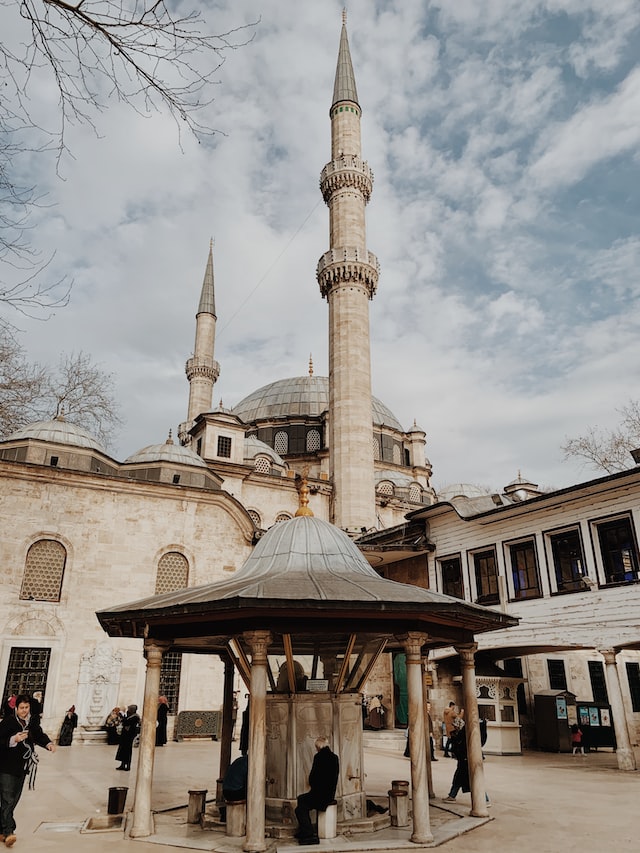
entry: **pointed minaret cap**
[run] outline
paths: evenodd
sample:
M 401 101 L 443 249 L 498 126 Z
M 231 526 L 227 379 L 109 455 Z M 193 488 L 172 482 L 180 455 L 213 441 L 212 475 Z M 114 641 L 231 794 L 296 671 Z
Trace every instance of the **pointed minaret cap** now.
M 334 86 L 332 108 L 339 102 L 348 101 L 359 105 L 355 79 L 350 53 L 346 27 L 346 10 L 343 10 L 342 17 L 342 27 L 339 50 Z
M 214 242 L 212 238 L 210 241 L 210 249 L 204 277 L 200 299 L 197 314 L 206 313 L 215 316 L 215 296 L 214 277 L 213 254 L 213 248 Z

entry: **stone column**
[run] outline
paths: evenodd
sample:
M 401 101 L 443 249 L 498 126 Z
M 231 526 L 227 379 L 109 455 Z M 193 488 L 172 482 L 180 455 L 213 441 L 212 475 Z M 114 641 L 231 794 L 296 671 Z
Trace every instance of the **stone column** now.
M 219 775 L 220 779 L 223 778 L 231 762 L 232 741 L 234 724 L 233 717 L 233 707 L 234 695 L 233 691 L 235 668 L 232 661 L 228 655 L 222 655 L 224 667 L 223 710 L 221 741 Z
M 248 768 L 246 837 L 243 849 L 249 853 L 260 853 L 266 849 L 265 833 L 266 781 L 266 728 L 267 650 L 272 640 L 271 633 L 266 630 L 244 632 L 243 636 L 250 648 L 252 656 L 251 663 Z
M 429 714 L 428 710 L 429 694 L 426 682 L 426 676 L 427 658 L 423 656 L 422 661 L 423 704 L 425 717 L 426 762 L 429 799 L 435 799 L 435 794 L 433 786 L 433 781 L 431 757 L 431 736 L 429 726 Z
M 427 746 L 425 736 L 425 712 L 421 649 L 427 638 L 426 634 L 419 632 L 409 632 L 398 638 L 403 644 L 406 655 L 408 702 L 408 718 L 412 792 L 413 830 L 410 840 L 415 843 L 428 843 L 434 839 L 430 828 L 428 783 L 427 772 Z
M 612 649 L 600 649 L 600 653 L 604 656 L 605 666 L 605 675 L 608 694 L 611 706 L 614 729 L 617 746 L 616 754 L 619 770 L 637 770 L 634 752 L 631 744 L 616 662 L 616 651 Z
M 131 837 L 146 837 L 153 833 L 153 823 L 151 809 L 151 799 L 158 703 L 160 683 L 160 674 L 163 654 L 169 647 L 169 643 L 147 638 L 144 642 L 144 654 L 147 660 L 145 685 L 135 790 L 134 810 L 132 828 L 130 833 Z
M 488 817 L 480 730 L 476 688 L 474 656 L 478 645 L 474 643 L 455 647 L 460 657 L 462 673 L 462 688 L 470 786 L 471 790 L 471 816 Z

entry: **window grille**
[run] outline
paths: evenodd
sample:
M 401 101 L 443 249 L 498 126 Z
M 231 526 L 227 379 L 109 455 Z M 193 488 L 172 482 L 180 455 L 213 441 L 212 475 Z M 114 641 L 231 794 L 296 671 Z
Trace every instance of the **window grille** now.
M 269 458 L 264 456 L 258 456 L 255 461 L 254 469 L 257 473 L 268 474 L 271 472 L 271 464 Z
M 306 448 L 308 452 L 312 452 L 320 450 L 321 444 L 321 440 L 320 433 L 317 429 L 312 429 L 307 432 L 306 441 Z
M 60 601 L 62 583 L 63 579 L 67 553 L 63 545 L 55 540 L 42 539 L 32 544 L 27 553 L 25 567 L 20 595 L 20 599 L 48 601 Z
M 232 439 L 227 436 L 218 436 L 217 445 L 217 456 L 223 458 L 231 458 Z
M 186 588 L 188 585 L 188 574 L 189 568 L 187 559 L 180 552 L 168 552 L 162 556 L 158 562 L 156 582 L 155 594 L 165 593 Z
M 261 518 L 258 512 L 254 510 L 249 510 L 248 513 L 257 529 L 260 529 L 262 523 Z
M 284 455 L 288 453 L 288 434 L 284 431 L 281 430 L 276 433 L 274 440 L 274 448 L 275 452 L 279 455 Z
M 291 519 L 291 515 L 287 513 L 280 513 L 276 516 L 275 521 L 275 523 L 278 523 L 286 521 Z
M 3 696 L 5 700 L 12 694 L 18 695 L 24 693 L 31 695 L 38 690 L 45 694 L 51 650 L 46 648 L 11 647 L 10 651 Z

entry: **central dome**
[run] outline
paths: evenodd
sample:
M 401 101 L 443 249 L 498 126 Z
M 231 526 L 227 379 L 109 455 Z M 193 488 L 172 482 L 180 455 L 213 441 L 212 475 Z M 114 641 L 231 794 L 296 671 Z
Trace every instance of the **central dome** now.
M 311 375 L 307 375 L 275 381 L 254 391 L 233 408 L 233 413 L 247 424 L 263 421 L 294 416 L 320 416 L 328 409 L 329 399 L 329 382 L 327 377 Z M 403 428 L 398 420 L 388 407 L 375 397 L 372 397 L 372 422 L 378 425 L 385 425 L 401 432 Z

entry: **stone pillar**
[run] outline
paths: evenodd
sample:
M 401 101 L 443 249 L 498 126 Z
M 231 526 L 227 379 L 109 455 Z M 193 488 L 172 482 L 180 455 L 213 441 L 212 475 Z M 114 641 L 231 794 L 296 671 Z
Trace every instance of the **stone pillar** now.
M 155 745 L 157 715 L 162 657 L 170 644 L 149 638 L 144 640 L 144 652 L 147 662 L 137 771 L 136 775 L 134 809 L 131 837 L 145 837 L 152 834 L 153 828 L 151 809 L 151 798 Z
M 246 837 L 243 849 L 249 853 L 260 853 L 266 849 L 265 832 L 266 780 L 266 726 L 267 650 L 272 640 L 271 633 L 266 630 L 244 632 L 243 636 L 250 648 L 252 656 L 251 663 L 248 767 Z
M 428 790 L 430 799 L 435 799 L 435 794 L 433 786 L 433 781 L 431 757 L 431 734 L 429 724 L 429 714 L 428 710 L 429 694 L 427 687 L 426 677 L 427 658 L 423 656 L 422 661 L 423 704 L 425 716 L 426 763 Z
M 619 769 L 624 770 L 636 770 L 636 760 L 631 744 L 616 662 L 616 651 L 612 649 L 600 649 L 600 653 L 604 656 L 606 685 L 611 706 L 615 736 L 617 745 L 616 755 Z
M 477 650 L 477 644 L 471 644 L 455 647 L 460 657 L 462 673 L 462 689 L 468 761 L 469 775 L 471 791 L 471 816 L 488 817 L 480 730 L 476 688 L 474 655 Z
M 427 773 L 427 747 L 425 735 L 425 712 L 421 649 L 427 638 L 426 634 L 419 632 L 410 632 L 398 638 L 403 644 L 406 655 L 407 676 L 409 741 L 412 791 L 413 829 L 410 840 L 415 843 L 428 843 L 434 839 L 430 829 L 428 784 Z

